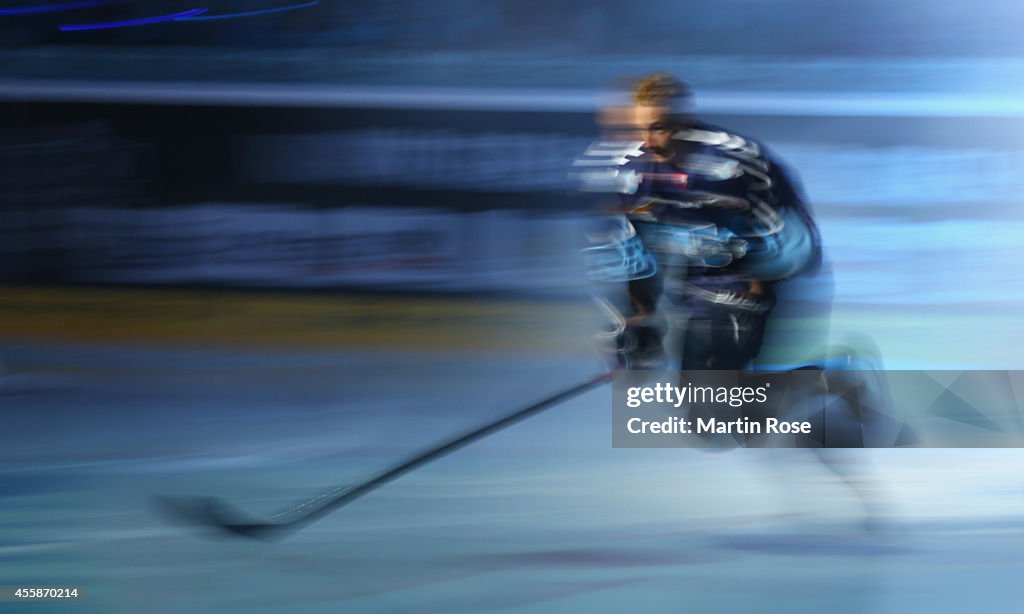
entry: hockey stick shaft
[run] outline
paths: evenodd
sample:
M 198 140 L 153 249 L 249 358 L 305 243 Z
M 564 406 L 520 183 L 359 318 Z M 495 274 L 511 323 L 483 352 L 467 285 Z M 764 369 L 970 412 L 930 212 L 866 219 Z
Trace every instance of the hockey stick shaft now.
M 271 539 L 278 538 L 318 519 L 425 465 L 528 418 L 569 400 L 612 380 L 619 371 L 612 370 L 583 382 L 424 451 L 355 485 L 336 488 L 263 521 L 242 518 L 236 511 L 216 498 L 157 498 L 158 509 L 173 518 L 204 526 L 218 528 L 233 534 L 252 538 Z
M 344 491 L 340 494 L 304 511 L 301 515 L 286 521 L 289 524 L 307 524 L 361 497 L 394 480 L 419 468 L 530 417 L 558 405 L 605 383 L 613 378 L 616 372 L 612 371 L 600 375 L 549 397 L 462 435 L 449 440 L 404 461 Z M 310 506 L 311 501 L 283 515 L 288 515 Z

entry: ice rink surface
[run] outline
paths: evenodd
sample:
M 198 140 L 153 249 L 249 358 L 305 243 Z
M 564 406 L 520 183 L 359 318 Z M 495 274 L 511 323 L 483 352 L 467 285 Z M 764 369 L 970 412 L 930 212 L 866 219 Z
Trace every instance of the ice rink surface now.
M 243 541 L 181 525 L 157 511 L 155 496 L 218 496 L 255 517 L 266 517 L 335 487 L 357 482 L 436 443 L 594 376 L 602 367 L 573 335 L 593 328 L 582 321 L 534 321 L 531 330 L 566 336 L 563 350 L 549 339 L 544 352 L 499 346 L 433 349 L 229 349 L 162 343 L 4 341 L 0 348 L 6 371 L 0 383 L 0 576 L 5 584 L 80 586 L 86 597 L 78 602 L 0 603 L 0 611 L 179 612 L 340 612 L 620 611 L 957 612 L 984 606 L 986 612 L 1016 612 L 1024 523 L 1024 458 L 1018 450 L 912 449 L 832 451 L 873 506 L 874 522 L 865 527 L 865 509 L 852 490 L 809 451 L 612 449 L 610 388 L 594 390 L 403 477 L 277 543 Z M 941 222 L 823 217 L 822 227 L 836 270 L 832 338 L 867 332 L 879 347 L 886 367 L 902 369 L 1017 369 L 1019 282 L 1013 267 L 986 267 L 1013 252 L 1016 220 L 962 220 L 967 230 L 934 232 Z
M 962 611 L 984 605 L 985 612 L 1016 611 L 1020 543 L 1024 538 L 1024 460 L 1018 450 L 880 450 L 835 452 L 860 461 L 857 478 L 876 503 L 884 522 L 865 530 L 859 501 L 810 453 L 797 450 L 736 450 L 726 453 L 611 448 L 609 388 L 593 391 L 402 478 L 278 543 L 242 541 L 175 524 L 155 511 L 153 495 L 219 495 L 254 516 L 268 515 L 337 485 L 352 483 L 436 442 L 586 379 L 600 369 L 589 355 L 540 358 L 504 353 L 332 352 L 279 353 L 7 343 L 4 358 L 13 368 L 0 391 L 5 426 L 0 432 L 0 574 L 6 584 L 79 585 L 87 598 L 75 603 L 0 604 L 0 611 L 208 612 L 753 611 L 768 608 L 793 612 Z

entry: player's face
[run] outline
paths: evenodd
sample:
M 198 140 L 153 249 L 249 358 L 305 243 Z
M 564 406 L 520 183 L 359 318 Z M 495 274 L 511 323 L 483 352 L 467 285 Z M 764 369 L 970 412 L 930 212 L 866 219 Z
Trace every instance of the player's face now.
M 656 160 L 660 162 L 670 161 L 674 156 L 671 140 L 673 130 L 668 115 L 668 108 L 660 106 L 634 105 L 633 110 L 634 125 L 643 140 L 644 148 L 651 152 Z

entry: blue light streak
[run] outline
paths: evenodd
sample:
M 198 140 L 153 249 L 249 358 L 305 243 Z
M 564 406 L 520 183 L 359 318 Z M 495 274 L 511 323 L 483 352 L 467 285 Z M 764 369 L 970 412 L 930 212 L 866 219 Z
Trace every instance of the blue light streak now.
M 181 17 L 186 17 L 203 14 L 210 9 L 206 8 L 195 8 L 183 12 L 159 16 L 116 22 L 69 25 L 60 26 L 60 31 L 75 31 L 116 28 L 137 26 L 176 20 Z
M 315 0 L 302 4 L 244 12 L 186 17 L 178 17 L 175 21 L 203 21 L 227 19 L 247 17 L 294 10 L 310 7 L 319 4 L 319 0 Z

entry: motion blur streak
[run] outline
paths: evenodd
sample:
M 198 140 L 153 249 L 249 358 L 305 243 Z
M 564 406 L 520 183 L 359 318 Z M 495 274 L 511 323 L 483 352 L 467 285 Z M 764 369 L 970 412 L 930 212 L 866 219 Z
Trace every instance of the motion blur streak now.
M 175 19 L 178 21 L 202 21 L 228 19 L 256 16 L 288 11 L 311 7 L 319 4 L 319 0 L 316 0 L 302 4 L 279 7 L 267 9 L 225 14 L 195 16 L 179 17 Z
M 64 25 L 60 26 L 60 31 L 73 31 L 96 30 L 140 26 L 175 20 L 180 18 L 199 15 L 209 10 L 205 8 L 196 8 L 178 13 L 116 22 L 96 23 L 69 25 Z

